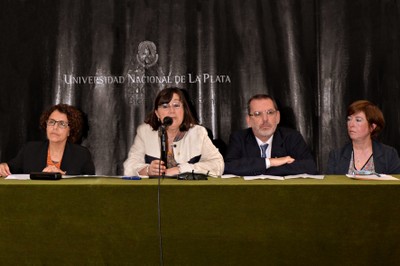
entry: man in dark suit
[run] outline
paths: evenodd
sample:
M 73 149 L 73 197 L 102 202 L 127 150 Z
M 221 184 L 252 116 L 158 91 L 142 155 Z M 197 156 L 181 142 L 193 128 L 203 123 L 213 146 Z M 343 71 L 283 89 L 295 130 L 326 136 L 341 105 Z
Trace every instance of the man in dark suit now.
M 233 174 L 241 176 L 266 175 L 287 175 L 307 173 L 308 174 L 316 174 L 317 170 L 313 157 L 303 138 L 299 132 L 295 130 L 278 126 L 280 119 L 280 114 L 275 101 L 272 97 L 264 94 L 259 94 L 252 97 L 248 102 L 248 113 L 246 120 L 249 128 L 235 132 L 231 136 L 225 158 L 225 174 Z

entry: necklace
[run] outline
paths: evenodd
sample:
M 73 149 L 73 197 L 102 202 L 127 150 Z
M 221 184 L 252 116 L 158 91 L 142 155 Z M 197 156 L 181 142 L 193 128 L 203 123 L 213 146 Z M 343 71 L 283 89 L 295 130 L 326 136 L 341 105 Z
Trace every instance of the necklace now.
M 361 159 L 355 159 L 355 155 L 353 150 L 352 154 L 353 166 L 355 170 L 362 170 L 367 166 L 371 159 L 372 157 L 373 159 L 373 153 L 371 153 L 371 154 L 366 161 L 364 159 L 365 162 L 362 167 L 358 169 L 357 169 L 355 164 L 356 164 L 357 162 L 358 166 L 361 161 Z

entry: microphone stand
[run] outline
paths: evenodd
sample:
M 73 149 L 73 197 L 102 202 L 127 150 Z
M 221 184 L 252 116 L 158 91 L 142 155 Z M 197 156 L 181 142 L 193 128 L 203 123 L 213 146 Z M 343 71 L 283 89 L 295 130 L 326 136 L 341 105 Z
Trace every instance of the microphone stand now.
M 165 126 L 161 126 L 160 128 L 161 130 L 160 139 L 161 137 L 161 162 L 162 160 L 165 164 L 165 167 L 167 164 L 167 143 L 166 136 L 167 136 L 166 132 L 166 128 Z M 162 177 L 163 175 L 163 179 L 165 175 L 165 172 L 163 172 Z M 159 166 L 159 170 L 160 172 L 160 168 Z M 159 174 L 160 176 L 160 173 Z
M 161 186 L 160 182 L 161 178 L 161 160 L 162 162 L 163 160 L 166 165 L 167 159 L 167 152 L 166 127 L 163 125 L 161 125 L 159 135 L 160 133 L 161 145 L 161 154 L 159 163 L 158 184 L 157 201 L 158 209 L 157 207 L 158 213 L 158 223 L 159 239 L 160 265 L 162 266 L 164 265 L 163 248 L 162 228 L 161 225 Z M 163 180 L 165 176 L 165 172 L 162 173 Z
M 161 147 L 161 156 L 159 165 L 158 186 L 158 217 L 160 248 L 160 265 L 163 266 L 163 251 L 162 236 L 161 223 L 161 219 L 160 188 L 160 182 L 161 176 L 160 178 L 161 161 L 165 162 L 165 166 L 167 166 L 167 154 L 168 150 L 167 145 L 167 133 L 166 131 L 167 127 L 173 123 L 173 121 L 171 117 L 164 117 L 163 122 L 161 125 L 160 129 Z M 165 172 L 162 173 L 163 180 L 165 176 Z

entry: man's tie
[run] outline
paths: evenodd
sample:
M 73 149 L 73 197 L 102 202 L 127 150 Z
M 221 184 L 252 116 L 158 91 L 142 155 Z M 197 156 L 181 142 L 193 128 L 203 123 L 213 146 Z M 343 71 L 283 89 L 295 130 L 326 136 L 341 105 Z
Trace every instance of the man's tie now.
M 261 151 L 262 151 L 261 156 L 262 158 L 266 158 L 266 152 L 268 145 L 269 144 L 262 144 L 264 145 L 260 145 Z

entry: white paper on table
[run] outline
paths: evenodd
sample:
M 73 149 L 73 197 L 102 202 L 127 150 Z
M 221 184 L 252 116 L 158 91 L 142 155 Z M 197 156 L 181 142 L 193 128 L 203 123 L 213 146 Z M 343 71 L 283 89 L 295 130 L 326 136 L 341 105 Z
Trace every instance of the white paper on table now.
M 243 176 L 244 180 L 256 180 L 263 179 L 280 180 L 284 180 L 284 177 L 280 176 L 266 175 L 259 175 L 255 176 Z
M 220 176 L 222 177 L 220 178 L 235 178 L 239 177 L 239 176 L 231 174 L 225 174 Z
M 298 174 L 296 175 L 290 175 L 284 176 L 284 179 L 302 178 L 321 179 L 324 179 L 325 176 L 323 175 L 318 175 L 302 174 Z
M 8 176 L 4 179 L 11 180 L 30 180 L 30 175 L 28 174 L 13 174 Z
M 64 179 L 75 178 L 89 177 L 90 178 L 112 178 L 123 179 L 128 176 L 118 175 L 62 175 L 63 180 Z M 144 176 L 140 175 L 139 177 L 144 178 L 148 178 L 148 176 Z
M 394 177 L 390 175 L 384 174 L 366 175 L 354 175 L 346 174 L 346 176 L 353 179 L 364 180 L 378 180 L 376 181 L 388 180 L 399 181 L 399 179 Z
M 97 178 L 98 177 L 109 177 L 122 178 L 122 176 L 113 176 L 97 175 L 62 175 L 62 178 L 65 179 L 74 178 L 89 177 Z

